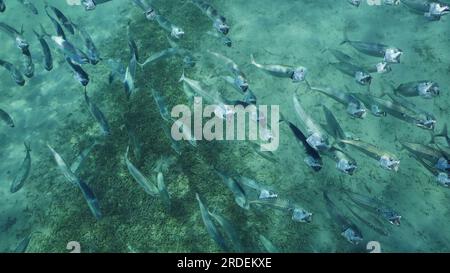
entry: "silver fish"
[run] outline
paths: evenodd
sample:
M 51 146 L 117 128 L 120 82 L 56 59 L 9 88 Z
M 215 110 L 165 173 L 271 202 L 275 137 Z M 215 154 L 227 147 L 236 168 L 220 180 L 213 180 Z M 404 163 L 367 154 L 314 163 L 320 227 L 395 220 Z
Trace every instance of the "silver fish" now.
M 144 189 L 146 193 L 152 196 L 158 196 L 159 194 L 159 189 L 144 176 L 131 162 L 128 158 L 129 148 L 128 146 L 124 157 L 127 168 L 130 174 L 139 185 Z
M 31 152 L 30 144 L 25 142 L 24 145 L 26 149 L 26 156 L 15 177 L 11 185 L 10 190 L 11 193 L 15 193 L 21 189 L 24 185 L 26 181 L 29 176 L 31 168 L 31 156 L 30 152 Z
M 335 222 L 338 224 L 341 231 L 341 235 L 349 242 L 356 245 L 360 243 L 363 239 L 363 236 L 361 232 L 358 227 L 340 212 L 333 201 L 329 198 L 328 194 L 325 190 L 323 194 L 326 204 L 328 212 Z
M 98 141 L 94 141 L 93 143 L 81 151 L 80 153 L 72 163 L 70 167 L 70 171 L 73 173 L 77 173 L 77 172 L 80 168 L 88 156 L 95 147 L 96 146 L 100 144 Z
M 202 0 L 190 0 L 191 4 L 192 3 L 196 6 L 207 16 L 213 21 L 213 26 L 216 30 L 224 35 L 228 34 L 230 30 L 230 26 L 229 26 L 225 17 L 219 14 L 219 12 L 210 4 Z
M 44 69 L 48 71 L 51 71 L 53 68 L 53 59 L 51 51 L 49 46 L 46 40 L 45 41 L 45 36 L 47 36 L 45 30 L 41 24 L 41 33 L 36 32 L 38 31 L 33 30 L 33 31 L 35 34 L 40 43 L 44 56 Z
M 198 202 L 202 219 L 203 222 L 206 228 L 208 233 L 212 238 L 219 246 L 223 251 L 228 252 L 230 250 L 227 244 L 226 243 L 224 238 L 212 221 L 210 213 L 208 209 L 205 205 L 198 193 L 196 193 L 196 198 Z
M 87 94 L 87 90 L 85 89 L 84 95 L 86 103 L 89 109 L 91 114 L 100 126 L 102 132 L 104 136 L 107 136 L 111 134 L 110 127 L 108 122 L 106 118 L 99 108 L 92 102 L 91 101 Z
M 163 172 L 159 172 L 158 171 L 156 181 L 157 179 L 157 186 L 159 193 L 161 199 L 163 203 L 167 210 L 168 211 L 172 210 L 171 209 L 171 205 L 170 196 L 167 190 L 167 188 L 164 181 L 164 177 L 162 173 Z
M 6 61 L 0 59 L 0 66 L 4 67 L 9 72 L 11 77 L 15 82 L 16 84 L 20 86 L 24 86 L 25 84 L 25 80 L 22 74 L 19 69 L 16 68 L 13 64 Z
M 237 180 L 233 178 L 228 176 L 222 172 L 216 171 L 217 175 L 218 174 L 225 186 L 227 186 L 229 190 L 233 193 L 235 201 L 240 207 L 245 209 L 248 210 L 249 208 L 249 204 L 247 198 L 246 192 L 245 191 Z
M 319 151 L 326 151 L 329 147 L 328 136 L 325 134 L 323 129 L 317 124 L 313 120 L 307 113 L 300 104 L 299 99 L 298 101 L 298 97 L 294 92 L 293 99 L 294 108 L 297 114 L 298 119 L 304 124 L 308 132 L 308 136 L 307 141 L 313 148 Z
M 253 55 L 251 55 L 251 63 L 258 68 L 267 73 L 273 76 L 281 78 L 288 78 L 292 79 L 293 82 L 299 82 L 306 81 L 307 70 L 304 66 L 294 67 L 285 65 L 267 64 L 260 64 L 256 62 Z

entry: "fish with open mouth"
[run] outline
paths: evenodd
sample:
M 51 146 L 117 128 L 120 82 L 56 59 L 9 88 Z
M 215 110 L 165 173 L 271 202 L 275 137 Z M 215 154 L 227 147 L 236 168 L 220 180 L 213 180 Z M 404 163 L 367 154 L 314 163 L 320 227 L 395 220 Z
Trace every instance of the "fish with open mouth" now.
M 25 84 L 25 80 L 21 71 L 11 63 L 7 61 L 3 60 L 0 59 L 0 66 L 4 67 L 9 73 L 11 77 L 15 82 L 16 84 L 20 86 L 24 86 Z
M 182 38 L 185 34 L 185 32 L 181 27 L 177 26 L 172 23 L 165 17 L 159 14 L 156 14 L 155 19 L 156 21 L 160 26 L 162 28 L 170 33 L 171 37 L 178 39 Z
M 414 13 L 422 15 L 426 18 L 431 21 L 440 21 L 441 17 L 449 13 L 450 13 L 450 7 L 446 4 L 438 1 L 426 0 L 400 0 L 406 6 Z
M 357 226 L 341 213 L 333 201 L 329 198 L 328 193 L 324 190 L 323 195 L 326 202 L 327 211 L 333 220 L 339 225 L 341 232 L 341 236 L 343 236 L 346 240 L 352 244 L 356 245 L 363 241 L 363 236 L 360 230 Z
M 378 43 L 362 41 L 353 41 L 348 39 L 345 32 L 345 37 L 343 42 L 341 42 L 341 45 L 346 44 L 350 45 L 352 47 L 356 50 L 366 55 L 370 56 L 383 58 L 383 61 L 387 63 L 391 63 L 395 64 L 400 63 L 400 59 L 403 54 L 402 50 L 398 48 Z
M 372 81 L 372 77 L 369 72 L 365 70 L 365 68 L 359 66 L 348 62 L 340 62 L 336 63 L 331 63 L 329 64 L 342 73 L 351 77 L 359 84 L 365 86 L 370 86 L 370 85 Z
M 49 46 L 46 40 L 45 41 L 45 36 L 48 36 L 45 31 L 45 30 L 41 24 L 41 33 L 39 33 L 35 30 L 33 30 L 34 33 L 39 41 L 40 44 L 44 55 L 44 69 L 47 71 L 51 71 L 53 68 L 53 59 L 51 51 Z
M 0 119 L 4 121 L 9 127 L 14 128 L 15 126 L 14 122 L 12 118 L 7 112 L 2 109 L 0 109 Z
M 287 78 L 291 79 L 294 83 L 301 82 L 305 81 L 308 85 L 306 78 L 307 72 L 307 68 L 300 66 L 296 67 L 284 65 L 270 64 L 261 64 L 257 63 L 252 53 L 251 58 L 251 62 L 254 66 L 270 75 L 280 78 Z
M 155 7 L 142 0 L 133 0 L 134 3 L 143 10 L 145 15 L 148 20 L 157 22 L 161 28 L 169 32 L 171 36 L 172 37 L 178 39 L 182 38 L 185 34 L 185 32 L 181 27 L 177 26 L 170 21 L 165 17 L 160 14 L 155 8 Z
M 415 109 L 401 102 L 394 97 L 390 96 L 392 101 L 383 99 L 367 94 L 359 94 L 353 93 L 354 97 L 355 96 L 366 104 L 371 106 L 372 113 L 377 116 L 384 116 L 388 114 L 396 118 L 426 130 L 434 130 L 436 122 L 436 119 L 433 114 L 427 112 L 419 109 Z
M 338 141 L 351 146 L 355 148 L 366 155 L 378 161 L 381 168 L 392 171 L 398 171 L 400 161 L 395 155 L 388 152 L 380 149 L 374 145 L 360 140 L 343 139 L 339 139 Z
M 321 170 L 323 166 L 322 158 L 321 157 L 318 151 L 315 149 L 308 143 L 307 138 L 303 132 L 297 127 L 292 123 L 287 120 L 282 116 L 281 117 L 280 121 L 283 121 L 287 123 L 296 138 L 302 143 L 304 148 L 307 155 L 307 156 L 304 160 L 305 163 L 309 166 L 315 171 L 317 172 Z
M 235 62 L 229 58 L 223 55 L 213 51 L 207 50 L 208 53 L 213 56 L 219 60 L 224 64 L 228 71 L 232 73 L 234 77 L 234 85 L 244 93 L 248 90 L 249 86 L 249 84 L 246 76 Z
M 440 88 L 438 83 L 432 81 L 424 80 L 419 81 L 414 81 L 406 83 L 400 84 L 398 87 L 394 88 L 394 94 L 403 96 L 408 97 L 419 97 L 427 99 L 430 99 L 439 95 L 440 93 Z
M 297 114 L 298 119 L 304 124 L 307 130 L 308 134 L 307 141 L 309 145 L 318 151 L 327 151 L 330 147 L 327 134 L 324 131 L 307 113 L 300 104 L 299 99 L 298 101 L 298 97 L 294 92 L 293 96 L 293 100 L 294 108 Z
M 420 158 L 429 162 L 437 169 L 441 171 L 450 173 L 450 155 L 446 153 L 443 150 L 419 143 L 401 142 L 402 145 L 405 149 L 416 157 Z
M 20 32 L 13 27 L 5 23 L 1 22 L 0 23 L 0 30 L 4 32 L 12 38 L 13 38 L 17 47 L 23 51 L 29 48 L 29 44 L 22 35 L 23 35 L 24 32 L 23 27 Z
M 286 199 L 281 199 L 277 197 L 275 198 L 261 198 L 253 200 L 248 203 L 255 205 L 266 206 L 283 211 L 287 212 L 292 213 L 291 219 L 296 222 L 305 223 L 311 223 L 313 214 L 310 212 L 304 209 L 300 206 Z
M 336 168 L 340 171 L 346 174 L 353 175 L 357 168 L 357 163 L 355 159 L 354 159 L 341 149 L 333 145 L 326 154 L 327 155 L 331 156 L 336 163 Z M 325 105 L 322 105 L 324 113 L 326 118 L 327 124 L 323 127 L 327 129 L 328 133 L 336 139 L 345 139 L 346 135 L 333 114 Z
M 386 220 L 393 225 L 398 226 L 400 225 L 400 221 L 402 217 L 398 212 L 386 205 L 381 201 L 375 198 L 373 198 L 360 194 L 352 192 L 345 191 L 345 193 L 349 199 L 353 201 L 354 203 L 358 205 L 369 209 Z
M 31 148 L 29 143 L 25 142 L 24 141 L 24 145 L 26 150 L 26 155 L 11 185 L 10 190 L 11 193 L 15 193 L 19 191 L 24 185 L 29 176 L 31 168 Z
M 330 87 L 311 87 L 311 90 L 319 92 L 329 97 L 342 104 L 346 107 L 347 112 L 351 117 L 364 119 L 367 113 L 367 109 L 363 102 L 361 101 L 353 95 Z
M 232 47 L 233 43 L 231 39 L 223 34 L 215 31 L 207 31 L 206 34 L 215 38 L 221 43 L 226 46 L 228 47 Z
M 346 54 L 339 50 L 335 49 L 326 49 L 340 62 L 356 64 L 356 66 L 362 67 L 366 72 L 371 73 L 376 73 L 381 74 L 388 73 L 392 71 L 391 67 L 387 62 L 383 61 L 380 62 L 375 64 L 365 65 L 358 64 L 358 62 L 352 57 Z
M 230 27 L 227 22 L 226 18 L 219 13 L 212 5 L 202 0 L 188 0 L 189 2 L 193 4 L 197 7 L 209 18 L 213 21 L 213 26 L 218 32 L 224 34 L 222 35 L 226 35 L 230 32 Z
M 448 188 L 450 187 L 450 179 L 449 174 L 448 172 L 444 172 L 438 169 L 430 163 L 425 161 L 424 159 L 417 155 L 413 153 L 411 153 L 413 157 L 435 177 L 437 183 L 442 186 Z

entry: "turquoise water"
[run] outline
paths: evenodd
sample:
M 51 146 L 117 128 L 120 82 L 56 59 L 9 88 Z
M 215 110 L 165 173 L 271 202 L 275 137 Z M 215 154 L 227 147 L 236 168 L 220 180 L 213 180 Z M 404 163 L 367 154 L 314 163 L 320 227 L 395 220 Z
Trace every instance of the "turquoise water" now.
M 0 69 L 0 107 L 14 119 L 15 127 L 11 128 L 0 119 L 0 252 L 14 251 L 22 239 L 32 234 L 26 252 L 70 252 L 66 248 L 70 241 L 79 242 L 82 252 L 220 252 L 224 250 L 211 238 L 204 224 L 196 197 L 197 192 L 209 210 L 226 218 L 237 234 L 231 241 L 217 220 L 213 221 L 232 251 L 266 252 L 259 235 L 264 235 L 280 252 L 365 252 L 368 241 L 379 241 L 382 252 L 449 252 L 450 232 L 449 190 L 436 182 L 436 178 L 402 147 L 402 142 L 429 144 L 431 132 L 388 115 L 381 118 L 368 113 L 365 119 L 350 118 L 342 104 L 308 88 L 306 82 L 294 83 L 290 79 L 274 77 L 251 65 L 250 54 L 260 63 L 302 66 L 308 68 L 307 81 L 313 86 L 328 86 L 347 92 L 377 96 L 394 93 L 391 86 L 418 80 L 431 80 L 440 84 L 441 94 L 431 99 L 400 97 L 435 115 L 437 133 L 450 121 L 448 109 L 450 77 L 450 63 L 448 30 L 449 16 L 433 23 L 404 6 L 370 6 L 363 2 L 358 9 L 344 1 L 318 0 L 252 0 L 208 1 L 226 18 L 231 28 L 227 36 L 234 42 L 231 49 L 207 32 L 215 32 L 209 19 L 196 6 L 177 0 L 151 1 L 156 10 L 185 31 L 185 35 L 175 43 L 193 53 L 197 62 L 194 68 L 185 68 L 182 58 L 175 56 L 137 69 L 134 81 L 136 91 L 128 100 L 119 79 L 109 83 L 110 59 L 118 60 L 127 68 L 130 58 L 128 36 L 135 40 L 141 62 L 151 55 L 170 47 L 166 31 L 153 21 L 148 21 L 133 1 L 114 0 L 100 5 L 93 11 L 85 11 L 81 6 L 69 6 L 63 1 L 47 0 L 90 34 L 103 59 L 97 65 L 83 64 L 82 68 L 89 74 L 88 94 L 107 119 L 111 129 L 110 136 L 103 137 L 85 102 L 83 87 L 75 78 L 63 55 L 49 36 L 45 38 L 53 55 L 53 70 L 44 71 L 42 49 L 32 30 L 39 30 L 40 23 L 51 36 L 57 33 L 44 11 L 43 1 L 35 1 L 39 14 L 35 15 L 19 2 L 6 0 L 6 11 L 0 14 L 0 20 L 20 30 L 22 23 L 35 66 L 35 75 L 23 87 L 14 83 L 6 69 Z M 353 176 L 339 172 L 334 161 L 322 152 L 323 168 L 317 173 L 305 164 L 305 150 L 285 123 L 280 123 L 280 146 L 274 153 L 277 162 L 268 160 L 256 153 L 248 141 L 197 141 L 196 148 L 185 141 L 180 143 L 182 154 L 177 154 L 161 126 L 171 126 L 173 122 L 164 121 L 151 93 L 154 88 L 165 98 L 169 110 L 180 103 L 192 106 L 179 80 L 184 71 L 187 77 L 203 82 L 211 93 L 216 90 L 229 100 L 239 100 L 243 97 L 220 77 L 231 75 L 224 64 L 210 55 L 207 50 L 217 52 L 233 60 L 245 74 L 260 105 L 278 105 L 283 116 L 307 133 L 294 108 L 293 93 L 297 94 L 302 106 L 317 124 L 326 124 L 321 103 L 329 108 L 347 133 L 393 154 L 401 161 L 398 172 L 382 169 L 375 160 L 347 145 L 344 149 L 359 165 Z M 403 51 L 400 64 L 392 64 L 392 72 L 384 74 L 373 73 L 370 91 L 329 64 L 337 62 L 326 49 L 338 49 L 354 58 L 356 63 L 375 64 L 382 59 L 362 54 L 348 45 L 341 45 L 345 32 L 350 40 L 372 41 L 397 47 Z M 245 209 L 236 204 L 234 195 L 222 182 L 215 169 L 231 174 L 239 181 L 240 176 L 248 177 L 278 193 L 278 200 L 288 200 L 313 213 L 311 224 L 291 220 L 292 212 L 254 204 Z M 75 175 L 86 183 L 98 199 L 102 217 L 98 220 L 93 216 L 79 187 L 72 186 L 60 171 L 47 145 L 53 147 L 70 166 L 80 152 L 97 140 L 100 144 L 95 146 Z M 133 178 L 125 165 L 124 154 L 130 141 L 127 126 L 131 128 L 142 147 L 140 159 L 130 150 L 129 160 L 155 185 L 158 170 L 163 174 L 170 200 L 170 210 L 161 195 L 149 195 Z M 401 215 L 401 226 L 394 226 L 366 207 L 356 205 L 347 198 L 346 190 L 377 199 Z M 341 237 L 342 228 L 327 208 L 324 191 L 328 193 L 340 214 L 358 227 L 364 238 L 357 246 Z M 22 68 L 23 56 L 10 37 L 1 30 L 2 47 L 0 58 Z M 15 193 L 10 192 L 11 183 L 20 171 L 25 155 L 24 141 L 31 144 L 31 169 L 23 187 Z M 72 35 L 64 28 L 68 40 L 84 51 L 84 43 L 79 34 Z M 442 138 L 437 138 L 438 148 L 448 149 L 448 143 Z M 247 189 L 247 200 L 255 200 L 254 192 Z M 330 144 L 339 145 L 331 136 Z M 162 161 L 165 168 L 156 168 Z M 375 231 L 373 225 L 386 234 Z

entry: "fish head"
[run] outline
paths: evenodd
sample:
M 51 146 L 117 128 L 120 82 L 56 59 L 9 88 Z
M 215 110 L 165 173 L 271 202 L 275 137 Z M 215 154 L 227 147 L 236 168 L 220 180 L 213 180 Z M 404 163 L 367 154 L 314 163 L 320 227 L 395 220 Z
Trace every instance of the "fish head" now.
M 349 242 L 355 245 L 359 244 L 363 239 L 362 235 L 358 230 L 351 228 L 353 227 L 348 227 L 345 231 L 341 233 L 342 236 L 346 238 Z
M 87 86 L 89 82 L 89 79 L 86 78 L 77 73 L 74 74 L 75 79 L 81 83 L 83 87 L 84 86 Z
M 372 104 L 371 106 L 371 110 L 372 114 L 378 117 L 383 117 L 387 116 L 387 113 L 386 112 L 381 110 L 379 106 L 375 104 Z
M 384 3 L 386 5 L 398 5 L 400 4 L 400 0 L 384 0 L 383 4 Z
M 171 36 L 177 39 L 178 39 L 182 38 L 185 33 L 183 29 L 179 27 L 173 27 L 171 32 Z
M 15 38 L 17 47 L 22 50 L 28 50 L 29 46 L 29 43 L 23 38 L 19 36 L 18 36 Z
M 360 0 L 348 0 L 349 3 L 354 6 L 359 7 L 362 1 Z
M 427 82 L 422 82 L 418 84 L 417 89 L 419 93 L 419 95 L 425 98 L 431 98 L 439 95 L 440 93 L 440 89 L 439 84 L 431 81 L 425 81 Z
M 430 3 L 429 10 L 430 11 L 426 14 L 432 17 L 438 17 L 438 18 L 449 13 L 450 13 L 450 7 L 447 5 L 440 3 Z
M 224 35 L 227 35 L 229 33 L 230 27 L 225 21 L 225 20 L 222 16 L 222 18 L 216 20 L 213 25 L 216 30 Z
M 346 159 L 341 159 L 336 165 L 337 168 L 341 171 L 346 174 L 353 175 L 357 168 L 357 166 L 356 162 L 352 162 Z
M 304 67 L 297 67 L 292 73 L 291 78 L 294 83 L 297 82 L 301 82 L 305 80 L 306 78 L 307 73 L 307 69 Z
M 398 171 L 400 161 L 393 157 L 394 156 L 387 155 L 383 155 L 380 159 L 380 166 L 385 169 L 389 170 Z
M 398 215 L 397 213 L 393 211 L 388 211 L 390 212 L 385 213 L 385 216 L 390 223 L 396 226 L 400 226 L 401 222 L 401 220 L 402 216 Z
M 223 44 L 227 46 L 228 47 L 232 47 L 232 42 L 230 38 L 228 37 L 223 37 L 222 40 Z
M 82 0 L 82 4 L 84 7 L 86 11 L 94 10 L 96 7 L 96 5 L 94 1 L 92 0 Z
M 325 151 L 329 149 L 329 144 L 328 139 L 324 136 L 320 134 L 316 133 L 312 133 L 306 140 L 308 144 L 316 150 L 319 151 Z
M 347 111 L 352 117 L 357 118 L 363 119 L 366 115 L 368 110 L 359 103 L 350 102 L 347 107 Z
M 447 173 L 441 173 L 443 172 L 439 173 L 437 177 L 436 178 L 437 182 L 443 186 L 446 187 L 450 187 L 450 178 L 449 178 Z
M 316 172 L 320 171 L 322 169 L 323 165 L 323 164 L 320 158 L 317 159 L 312 157 L 313 156 L 307 156 L 304 160 L 304 162 Z
M 249 88 L 249 84 L 247 80 L 242 75 L 238 75 L 235 79 L 235 84 L 241 91 L 245 93 L 248 89 Z
M 400 63 L 400 59 L 403 54 L 403 52 L 401 49 L 395 48 L 387 48 L 385 52 L 384 61 L 388 63 L 396 63 L 396 64 Z
M 450 169 L 450 160 L 449 160 L 444 157 L 440 157 L 438 160 L 438 161 L 435 166 L 438 170 L 445 171 L 449 171 Z
M 425 113 L 422 113 L 421 117 L 417 119 L 415 124 L 420 128 L 428 130 L 434 130 L 437 122 L 436 118 L 433 115 L 433 114 L 427 112 L 423 112 Z
M 363 71 L 357 71 L 355 75 L 355 79 L 359 84 L 364 85 L 370 85 L 372 80 L 372 76 L 368 73 Z
M 312 213 L 309 212 L 301 208 L 297 208 L 299 207 L 293 209 L 292 220 L 303 223 L 310 223 L 312 220 Z
M 155 20 L 157 16 L 157 12 L 156 11 L 153 7 L 149 7 L 149 9 L 144 12 L 144 14 L 146 18 L 146 19 L 151 21 Z
M 388 63 L 383 61 L 384 62 L 381 62 L 376 65 L 377 73 L 382 74 L 391 72 L 392 70 L 391 65 L 390 67 Z

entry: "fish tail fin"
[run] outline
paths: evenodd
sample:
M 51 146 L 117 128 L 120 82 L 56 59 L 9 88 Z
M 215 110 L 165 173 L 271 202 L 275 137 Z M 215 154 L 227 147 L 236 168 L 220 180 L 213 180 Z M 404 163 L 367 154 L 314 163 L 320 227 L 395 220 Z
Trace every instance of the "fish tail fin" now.
M 251 60 L 251 63 L 256 66 L 258 65 L 255 60 L 254 55 L 255 54 L 251 54 L 250 56 Z
M 185 76 L 185 71 L 183 68 L 183 72 L 181 78 L 180 77 L 179 82 L 181 82 L 185 81 L 186 77 Z
M 31 145 L 29 141 L 27 139 L 25 142 L 24 140 L 24 145 L 26 149 L 26 152 L 30 152 L 31 150 Z

